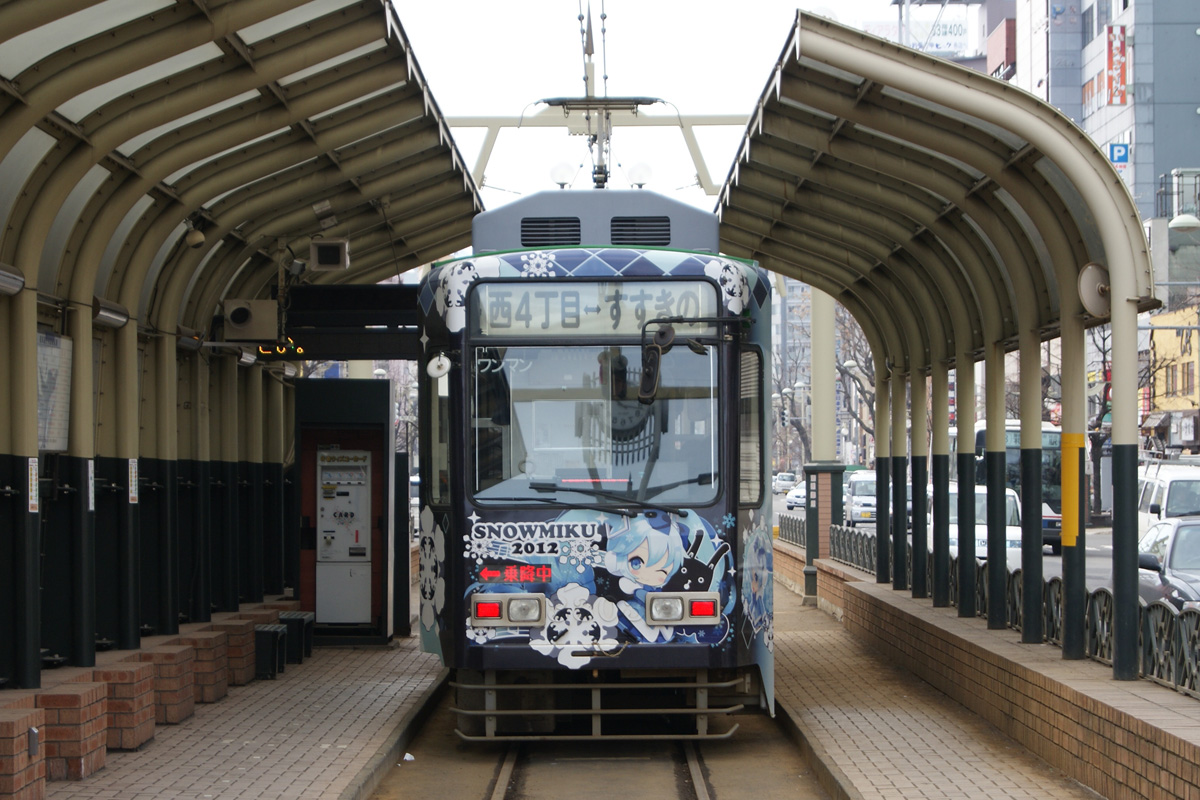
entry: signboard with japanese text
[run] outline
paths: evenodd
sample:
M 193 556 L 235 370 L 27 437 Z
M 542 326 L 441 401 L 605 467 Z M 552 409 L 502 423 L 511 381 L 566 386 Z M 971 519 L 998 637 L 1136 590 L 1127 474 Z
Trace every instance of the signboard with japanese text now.
M 644 322 L 660 317 L 712 317 L 718 312 L 716 289 L 706 281 L 644 281 L 550 282 L 524 280 L 516 283 L 481 283 L 475 294 L 474 334 L 484 336 L 640 336 Z M 696 334 L 711 331 L 712 325 L 675 325 L 679 333 Z
M 1110 162 L 1118 172 L 1123 172 L 1128 169 L 1129 164 L 1130 146 L 1125 143 L 1110 143 L 1108 146 L 1108 151 Z
M 1106 105 L 1126 105 L 1126 100 L 1127 67 L 1126 53 L 1125 26 L 1108 26 L 1106 30 L 1107 36 L 1106 75 Z

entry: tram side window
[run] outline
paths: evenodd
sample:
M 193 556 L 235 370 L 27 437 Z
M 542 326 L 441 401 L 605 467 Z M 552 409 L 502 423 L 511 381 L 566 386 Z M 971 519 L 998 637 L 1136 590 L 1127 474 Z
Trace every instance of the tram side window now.
M 449 380 L 447 375 L 434 380 L 431 402 L 431 424 L 430 429 L 435 441 L 430 449 L 431 467 L 433 478 L 430 488 L 430 500 L 432 504 L 446 504 L 450 503 L 449 492 L 450 447 L 449 426 L 450 417 L 449 404 Z
M 763 495 L 763 425 L 762 402 L 762 360 L 759 351 L 742 352 L 740 370 L 740 384 L 738 408 L 739 420 L 739 503 L 744 506 L 753 506 L 761 503 Z

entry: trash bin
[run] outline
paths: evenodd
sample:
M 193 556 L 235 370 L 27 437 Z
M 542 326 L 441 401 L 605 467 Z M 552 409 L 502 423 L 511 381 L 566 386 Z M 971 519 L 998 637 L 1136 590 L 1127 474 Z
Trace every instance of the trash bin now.
M 304 657 L 312 655 L 312 644 L 315 616 L 314 612 L 280 612 L 279 617 L 280 623 L 286 625 L 288 629 L 287 644 L 287 663 L 302 663 Z
M 256 677 L 263 679 L 273 679 L 280 673 L 284 671 L 286 664 L 287 637 L 288 629 L 285 624 L 255 625 L 255 641 Z

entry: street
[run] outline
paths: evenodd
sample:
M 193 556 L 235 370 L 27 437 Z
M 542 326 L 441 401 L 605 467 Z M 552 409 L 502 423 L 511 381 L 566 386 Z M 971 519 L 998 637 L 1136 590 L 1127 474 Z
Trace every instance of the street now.
M 1112 529 L 1107 527 L 1099 527 L 1086 530 L 1085 538 L 1085 564 L 1086 586 L 1090 590 L 1109 584 L 1112 570 Z M 1062 575 L 1062 558 L 1051 554 L 1049 546 L 1043 548 L 1043 572 L 1045 580 Z M 786 514 L 803 518 L 803 509 L 789 512 L 784 509 L 783 499 L 780 494 L 775 501 L 774 524 L 778 524 L 780 516 Z M 1008 565 L 1010 570 L 1019 568 L 1021 563 L 1021 552 L 1014 550 L 1008 552 Z M 863 531 L 874 532 L 874 525 L 870 523 L 861 523 L 858 527 Z

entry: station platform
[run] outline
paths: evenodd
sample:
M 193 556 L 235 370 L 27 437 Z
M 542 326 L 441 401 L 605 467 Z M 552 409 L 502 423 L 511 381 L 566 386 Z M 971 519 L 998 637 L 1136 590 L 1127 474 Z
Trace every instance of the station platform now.
M 133 752 L 109 752 L 106 767 L 84 780 L 46 783 L 47 798 L 365 798 L 388 770 L 403 759 L 404 748 L 419 727 L 421 709 L 434 698 L 446 675 L 434 657 L 421 653 L 415 635 L 385 647 L 319 648 L 301 664 L 290 666 L 276 678 L 233 687 L 221 702 L 197 706 L 194 716 L 177 725 L 157 725 L 154 738 Z M 871 649 L 833 617 L 777 583 L 775 627 L 777 711 L 814 758 L 814 766 L 833 795 L 840 798 L 1095 798 L 1099 796 L 1046 763 L 977 715 Z M 1060 662 L 1056 669 L 1072 669 L 1110 693 L 1115 690 L 1106 667 L 1095 662 Z M 1140 681 L 1128 689 L 1143 695 L 1160 691 L 1163 707 L 1195 704 L 1200 722 L 1200 701 Z

